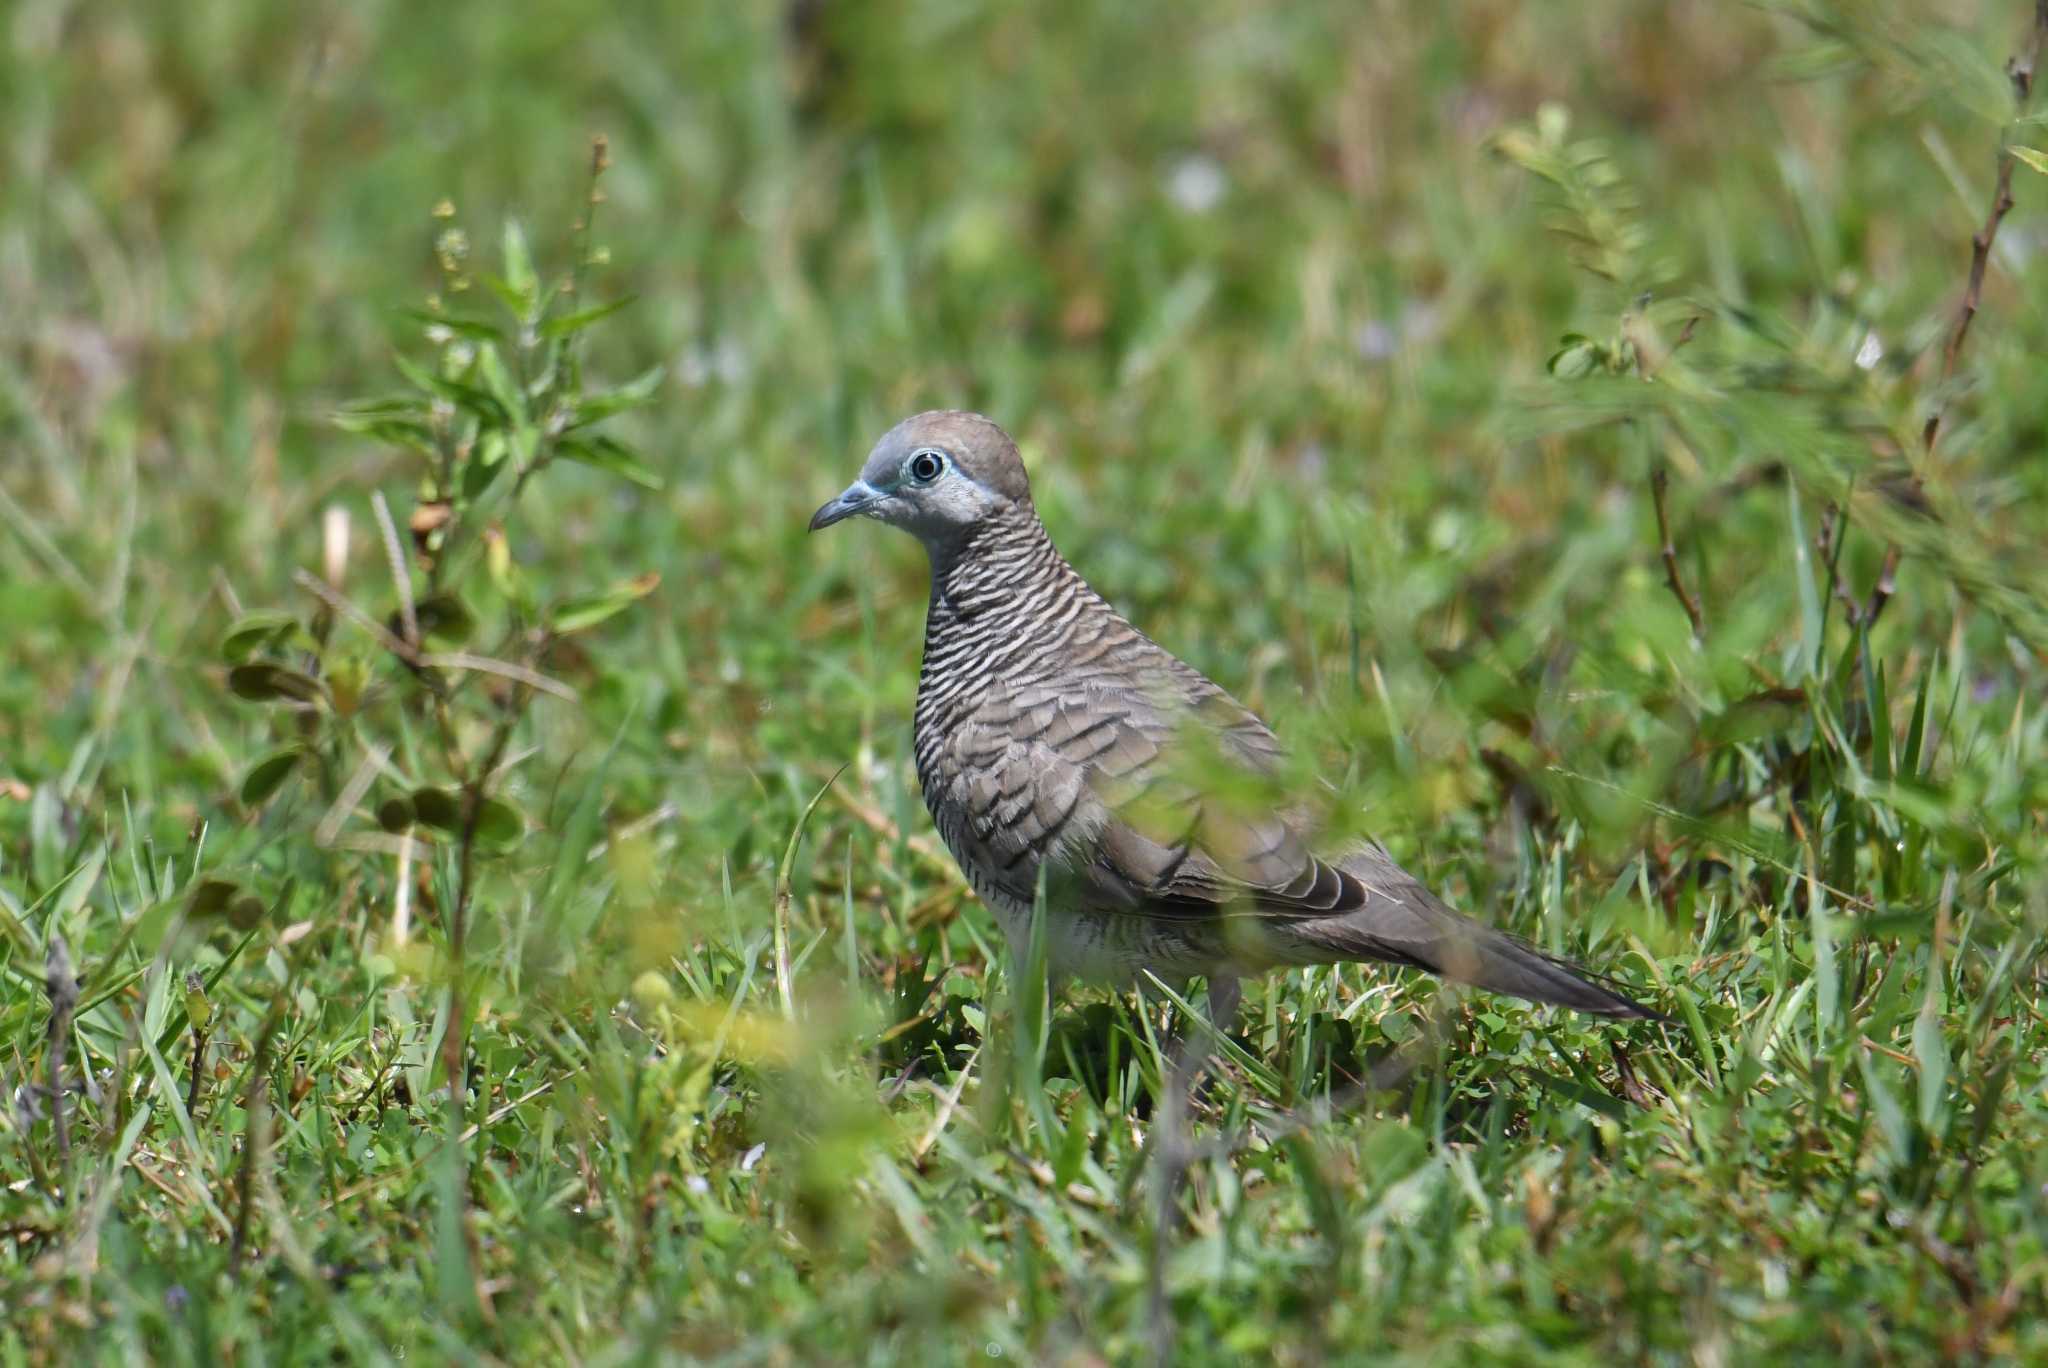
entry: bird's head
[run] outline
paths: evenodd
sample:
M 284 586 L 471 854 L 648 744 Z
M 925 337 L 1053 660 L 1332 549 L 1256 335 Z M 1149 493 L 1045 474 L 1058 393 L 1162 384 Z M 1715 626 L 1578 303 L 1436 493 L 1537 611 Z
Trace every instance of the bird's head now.
M 812 532 L 853 516 L 867 516 L 909 531 L 930 547 L 950 543 L 994 513 L 1031 504 L 1028 480 L 1015 443 L 993 421 L 971 412 L 944 410 L 918 414 L 899 423 L 878 441 L 856 480 L 814 514 L 809 525 Z

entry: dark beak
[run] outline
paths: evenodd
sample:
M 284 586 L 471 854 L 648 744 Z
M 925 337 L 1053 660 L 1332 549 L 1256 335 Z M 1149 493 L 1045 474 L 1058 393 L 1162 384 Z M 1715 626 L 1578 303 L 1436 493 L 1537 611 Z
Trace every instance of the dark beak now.
M 814 532 L 862 512 L 880 499 L 880 492 L 864 481 L 856 481 L 838 496 L 820 507 L 810 520 L 809 530 Z

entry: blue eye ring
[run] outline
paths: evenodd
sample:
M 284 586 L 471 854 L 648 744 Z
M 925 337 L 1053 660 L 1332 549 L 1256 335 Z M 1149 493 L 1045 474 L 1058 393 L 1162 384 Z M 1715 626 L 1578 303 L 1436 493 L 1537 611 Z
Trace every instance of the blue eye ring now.
M 913 453 L 906 463 L 904 469 L 911 481 L 919 485 L 930 484 L 944 472 L 947 462 L 945 453 L 935 448 L 924 448 Z

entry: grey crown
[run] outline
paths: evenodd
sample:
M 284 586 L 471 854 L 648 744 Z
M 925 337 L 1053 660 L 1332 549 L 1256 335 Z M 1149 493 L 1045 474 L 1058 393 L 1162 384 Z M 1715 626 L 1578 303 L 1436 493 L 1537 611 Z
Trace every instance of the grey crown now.
M 1234 1002 L 1237 976 L 1293 965 L 1365 960 L 1407 966 L 1526 999 L 1623 1019 L 1658 1015 L 1563 962 L 1455 912 L 1371 843 L 1325 859 L 1313 851 L 1306 811 L 1271 796 L 1283 753 L 1271 730 L 1221 688 L 1133 628 L 1057 552 L 1035 510 L 1018 448 L 996 423 L 973 413 L 935 410 L 906 419 L 881 438 L 855 482 L 812 517 L 813 531 L 852 516 L 870 517 L 914 533 L 930 555 L 931 591 L 914 727 L 915 759 L 925 802 L 948 849 L 1019 948 L 1044 878 L 1049 962 L 1053 972 L 1126 985 L 1146 970 L 1170 982 L 1206 975 L 1214 998 Z

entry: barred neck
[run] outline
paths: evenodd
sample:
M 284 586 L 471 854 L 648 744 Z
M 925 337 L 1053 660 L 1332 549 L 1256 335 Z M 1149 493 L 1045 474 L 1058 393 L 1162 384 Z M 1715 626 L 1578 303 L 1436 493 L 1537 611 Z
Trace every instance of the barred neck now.
M 1062 558 L 1030 505 L 1009 505 L 972 525 L 956 542 L 931 548 L 932 589 L 930 625 L 973 622 L 986 616 L 1029 605 L 1061 590 L 1070 581 L 1086 591 L 1078 576 Z
M 920 725 L 943 729 L 954 713 L 991 681 L 1026 682 L 1053 677 L 1070 669 L 1080 648 L 1105 638 L 1133 635 L 1059 554 L 1032 509 L 1022 505 L 987 517 L 951 545 L 932 548 L 932 591 L 926 627 L 918 706 Z M 920 751 L 921 774 L 928 758 Z

